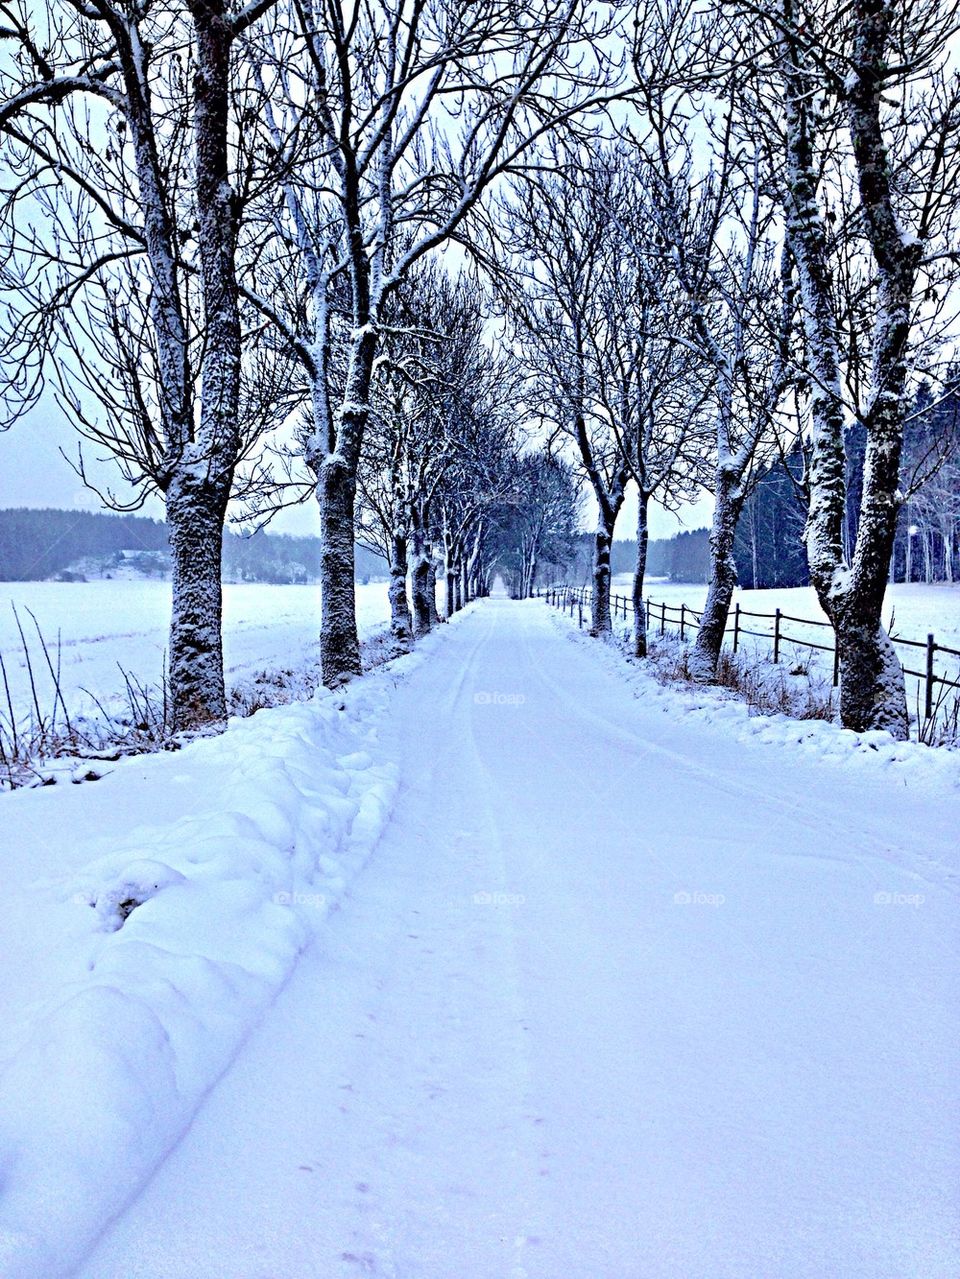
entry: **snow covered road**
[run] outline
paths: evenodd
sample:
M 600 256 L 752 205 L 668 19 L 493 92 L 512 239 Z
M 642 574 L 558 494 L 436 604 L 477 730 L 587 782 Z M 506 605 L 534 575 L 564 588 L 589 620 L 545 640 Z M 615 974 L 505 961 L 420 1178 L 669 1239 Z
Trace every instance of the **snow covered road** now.
M 721 728 L 672 718 L 634 698 L 608 666 L 574 643 L 544 605 L 492 600 L 469 610 L 396 694 L 388 747 L 402 762 L 401 797 L 378 848 L 182 1142 L 80 1271 L 82 1279 L 317 1279 L 372 1275 L 409 1279 L 950 1279 L 960 1274 L 958 1017 L 957 792 L 935 799 L 889 774 L 855 775 L 778 747 L 735 741 Z

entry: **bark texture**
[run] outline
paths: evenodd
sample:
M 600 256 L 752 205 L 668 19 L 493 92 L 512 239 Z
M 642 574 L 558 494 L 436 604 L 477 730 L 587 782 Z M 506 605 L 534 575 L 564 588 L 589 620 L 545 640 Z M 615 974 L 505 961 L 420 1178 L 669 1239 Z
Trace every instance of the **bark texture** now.
M 390 575 L 390 584 L 388 592 L 391 614 L 391 634 L 395 651 L 399 654 L 409 652 L 413 645 L 413 632 L 412 617 L 406 589 L 407 565 L 407 541 L 405 528 L 395 529 L 391 540 Z
M 612 632 L 612 623 L 610 601 L 610 558 L 613 533 L 613 523 L 601 515 L 595 536 L 593 578 L 591 635 L 598 637 L 610 636 Z
M 880 124 L 880 99 L 885 75 L 884 56 L 888 38 L 889 8 L 880 0 L 859 0 L 852 61 L 854 69 L 847 81 L 848 116 L 864 220 L 878 272 L 870 393 L 863 415 L 866 438 L 861 517 L 849 565 L 844 554 L 846 483 L 843 404 L 828 243 L 819 196 L 816 123 L 812 112 L 814 81 L 805 63 L 804 40 L 795 34 L 797 17 L 791 0 L 784 0 L 783 56 L 787 134 L 787 232 L 799 273 L 807 354 L 813 376 L 809 514 L 805 534 L 811 578 L 823 608 L 834 627 L 841 669 L 840 714 L 843 725 L 854 730 L 885 729 L 902 741 L 908 736 L 909 722 L 902 669 L 880 619 L 900 505 L 899 488 L 911 305 L 921 247 L 902 235 L 894 213 L 887 152 Z
M 165 500 L 173 567 L 173 606 L 170 631 L 169 680 L 173 713 L 173 727 L 176 732 L 192 731 L 227 719 L 222 647 L 222 599 L 221 576 L 222 532 L 226 506 L 226 495 L 203 485 L 195 486 L 179 477 L 169 488 Z
M 362 672 L 362 667 L 355 609 L 355 557 L 354 548 L 355 482 L 354 473 L 339 455 L 329 455 L 321 465 L 318 487 L 321 521 L 321 590 L 322 612 L 321 639 L 321 665 L 323 684 L 329 688 L 337 688 Z
M 637 541 L 637 553 L 632 595 L 634 630 L 634 655 L 640 658 L 647 657 L 647 623 L 644 599 L 644 588 L 649 536 L 648 523 L 648 494 L 641 492 L 638 498 Z
M 169 665 L 174 727 L 178 732 L 226 723 L 227 713 L 223 670 L 221 562 L 223 526 L 240 445 L 239 412 L 241 332 L 235 262 L 238 232 L 238 209 L 228 177 L 228 124 L 232 31 L 225 19 L 222 0 L 190 6 L 196 32 L 196 68 L 194 78 L 194 143 L 201 286 L 205 332 L 199 429 L 193 438 L 192 422 L 180 423 L 187 436 L 174 444 L 170 481 L 165 494 L 174 566 Z
M 690 675 L 698 682 L 712 682 L 715 678 L 733 594 L 737 581 L 737 571 L 733 552 L 736 530 L 743 499 L 739 476 L 721 469 L 718 479 L 714 513 L 710 536 L 711 556 L 711 574 L 707 597 L 697 635 L 689 660 Z

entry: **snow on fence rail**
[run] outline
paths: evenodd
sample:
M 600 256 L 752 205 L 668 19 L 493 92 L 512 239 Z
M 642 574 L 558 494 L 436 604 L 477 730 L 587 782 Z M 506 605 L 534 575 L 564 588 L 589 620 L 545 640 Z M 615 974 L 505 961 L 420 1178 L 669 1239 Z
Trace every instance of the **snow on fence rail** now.
M 730 634 L 732 651 L 738 652 L 742 638 L 747 636 L 772 642 L 772 661 L 779 664 L 784 644 L 832 654 L 832 681 L 835 688 L 840 677 L 839 655 L 833 642 L 821 643 L 786 633 L 785 624 L 825 629 L 832 635 L 832 625 L 827 621 L 792 616 L 777 608 L 771 614 L 746 610 L 739 602 L 734 605 L 726 624 L 726 632 Z M 890 636 L 895 646 L 923 653 L 922 670 L 913 669 L 900 660 L 905 676 L 914 678 L 923 694 L 923 721 L 928 723 L 936 718 L 943 706 L 944 697 L 951 691 L 960 694 L 960 650 L 936 642 L 935 633 L 928 633 L 925 641 Z M 646 598 L 647 627 L 658 627 L 662 636 L 668 626 L 677 628 L 681 640 L 685 640 L 687 629 L 698 627 L 703 613 L 686 604 L 672 605 Z M 583 610 L 593 591 L 589 586 L 571 587 L 565 585 L 538 589 L 537 594 L 556 606 L 569 609 L 572 617 L 577 607 L 579 624 L 583 626 Z M 615 618 L 621 613 L 625 621 L 633 606 L 632 598 L 612 593 L 611 610 Z M 955 659 L 956 669 L 948 672 L 944 666 L 937 670 L 937 654 Z M 757 631 L 744 624 L 744 619 L 772 622 L 772 628 Z

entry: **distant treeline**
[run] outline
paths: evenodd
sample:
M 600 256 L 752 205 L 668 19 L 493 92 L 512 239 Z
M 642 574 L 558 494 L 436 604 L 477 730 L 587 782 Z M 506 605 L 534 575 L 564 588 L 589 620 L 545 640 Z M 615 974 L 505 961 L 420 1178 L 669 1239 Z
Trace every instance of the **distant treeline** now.
M 703 528 L 679 533 L 671 538 L 651 541 L 648 546 L 647 577 L 666 577 L 673 581 L 692 583 L 705 583 L 709 575 L 709 531 Z M 611 548 L 611 571 L 613 575 L 633 573 L 636 565 L 636 541 L 629 539 L 616 539 Z M 593 535 L 585 533 L 580 535 L 571 581 L 590 582 Z
M 112 564 L 148 576 L 164 576 L 170 569 L 167 527 L 162 521 L 137 516 L 67 510 L 19 508 L 0 510 L 0 580 L 21 581 L 84 577 L 84 566 L 97 565 L 97 576 L 109 576 Z M 259 532 L 248 537 L 228 532 L 224 539 L 223 572 L 227 581 L 285 584 L 313 582 L 319 579 L 320 539 Z M 356 549 L 356 575 L 360 581 L 387 576 L 387 566 L 382 559 L 358 545 Z
M 746 500 L 737 531 L 734 550 L 739 582 L 745 588 L 791 587 L 807 585 L 809 581 L 805 549 L 802 540 L 805 511 L 794 480 L 802 472 L 802 459 L 798 454 L 766 469 Z M 709 529 L 682 531 L 671 538 L 651 541 L 648 548 L 647 577 L 667 577 L 670 581 L 701 584 L 708 582 L 710 574 Z M 611 555 L 612 574 L 632 573 L 635 567 L 636 543 L 632 540 L 616 540 Z M 577 562 L 583 561 L 584 582 L 589 578 L 589 551 L 592 538 L 586 536 Z

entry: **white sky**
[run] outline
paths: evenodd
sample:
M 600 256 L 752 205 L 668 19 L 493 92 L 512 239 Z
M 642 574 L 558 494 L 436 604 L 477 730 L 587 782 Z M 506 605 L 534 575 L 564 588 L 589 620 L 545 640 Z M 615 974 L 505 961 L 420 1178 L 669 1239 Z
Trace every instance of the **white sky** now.
M 39 409 L 0 436 L 0 507 L 51 507 L 94 511 L 102 508 L 96 495 L 84 487 L 59 450 L 75 458 L 79 436 L 56 409 Z M 651 537 L 658 538 L 670 537 L 681 528 L 689 529 L 709 525 L 713 500 L 708 496 L 696 504 L 684 507 L 678 518 L 658 507 L 651 507 Z M 271 526 L 271 531 L 300 535 L 319 535 L 319 519 L 315 503 L 310 502 L 280 513 Z M 96 482 L 124 497 L 128 491 L 112 461 L 98 462 L 96 449 L 86 444 L 84 451 L 88 472 Z M 630 490 L 616 529 L 617 538 L 631 538 L 635 535 L 636 495 Z M 163 518 L 163 503 L 153 497 L 140 513 L 155 518 Z M 591 500 L 583 501 L 583 526 L 592 531 L 595 509 Z

